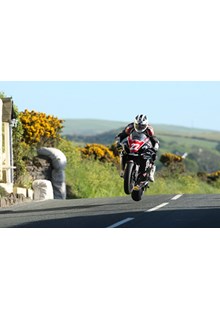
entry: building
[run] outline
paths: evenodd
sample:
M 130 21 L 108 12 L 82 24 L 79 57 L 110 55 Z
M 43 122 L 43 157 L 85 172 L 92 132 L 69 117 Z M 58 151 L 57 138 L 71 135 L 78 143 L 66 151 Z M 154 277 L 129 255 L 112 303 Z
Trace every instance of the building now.
M 13 192 L 13 181 L 14 169 L 15 169 L 13 161 L 13 150 L 12 131 L 12 127 L 14 127 L 16 123 L 14 110 L 13 107 L 13 102 L 11 97 L 7 98 L 0 99 L 0 156 L 0 186 L 4 188 L 8 193 Z

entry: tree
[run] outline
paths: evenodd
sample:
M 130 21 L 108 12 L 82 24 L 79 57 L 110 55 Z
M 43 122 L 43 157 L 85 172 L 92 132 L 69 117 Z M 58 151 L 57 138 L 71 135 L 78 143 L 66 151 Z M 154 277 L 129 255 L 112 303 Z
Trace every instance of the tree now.
M 5 93 L 4 92 L 0 92 L 0 99 L 2 99 L 6 97 Z

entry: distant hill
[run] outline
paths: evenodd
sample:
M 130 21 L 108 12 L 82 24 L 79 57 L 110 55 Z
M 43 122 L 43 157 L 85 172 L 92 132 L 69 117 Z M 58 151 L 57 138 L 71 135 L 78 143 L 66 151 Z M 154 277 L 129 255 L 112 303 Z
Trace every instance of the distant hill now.
M 181 136 L 191 138 L 197 138 L 206 139 L 212 141 L 220 141 L 220 131 L 215 131 L 207 129 L 203 129 L 186 127 L 181 126 L 169 125 L 159 124 L 155 124 L 154 127 L 155 131 L 157 135 L 164 135 Z
M 86 135 L 90 136 L 99 134 L 113 130 L 118 128 L 125 127 L 128 123 L 129 122 L 112 121 L 106 120 L 86 119 L 65 119 L 64 122 L 63 135 Z
M 81 136 L 94 137 L 98 135 L 113 135 L 118 132 L 130 122 L 111 121 L 107 120 L 87 119 L 64 119 L 64 126 L 63 130 L 62 135 L 67 136 L 65 135 L 72 136 Z M 152 124 L 155 130 L 156 136 L 166 136 L 190 138 L 202 139 L 216 142 L 220 141 L 220 131 L 214 131 L 205 129 L 191 128 L 187 127 L 170 125 L 158 124 Z

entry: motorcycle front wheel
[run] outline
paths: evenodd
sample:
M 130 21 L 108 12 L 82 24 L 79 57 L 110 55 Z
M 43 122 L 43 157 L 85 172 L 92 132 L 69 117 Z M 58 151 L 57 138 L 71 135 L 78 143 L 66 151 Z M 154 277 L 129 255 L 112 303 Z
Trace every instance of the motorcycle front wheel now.
M 132 190 L 134 186 L 135 182 L 134 177 L 135 179 L 135 167 L 134 162 L 130 161 L 131 162 L 126 163 L 124 175 L 124 191 L 127 195 L 131 194 Z

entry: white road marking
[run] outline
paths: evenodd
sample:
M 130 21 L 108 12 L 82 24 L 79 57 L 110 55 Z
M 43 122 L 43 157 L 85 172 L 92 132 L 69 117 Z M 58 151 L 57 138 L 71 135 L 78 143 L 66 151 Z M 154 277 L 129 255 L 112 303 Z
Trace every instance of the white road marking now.
M 120 221 L 106 228 L 114 228 L 122 225 L 132 220 L 134 220 L 134 218 L 127 218 L 127 219 Z M 146 212 L 152 212 L 162 208 L 169 204 L 169 202 L 164 202 L 166 203 L 163 203 L 157 206 L 145 211 Z M 182 194 L 178 194 L 180 195 L 177 195 L 170 199 L 173 200 L 171 201 L 177 200 L 184 195 Z
M 124 220 L 123 220 L 112 225 L 107 228 L 114 228 L 124 224 L 132 220 L 134 220 L 134 218 L 128 218 Z
M 176 200 L 183 196 L 183 194 L 180 194 L 175 196 L 170 200 Z
M 153 208 L 146 211 L 144 212 L 151 212 L 159 209 L 169 204 L 168 201 L 167 203 L 163 203 Z

